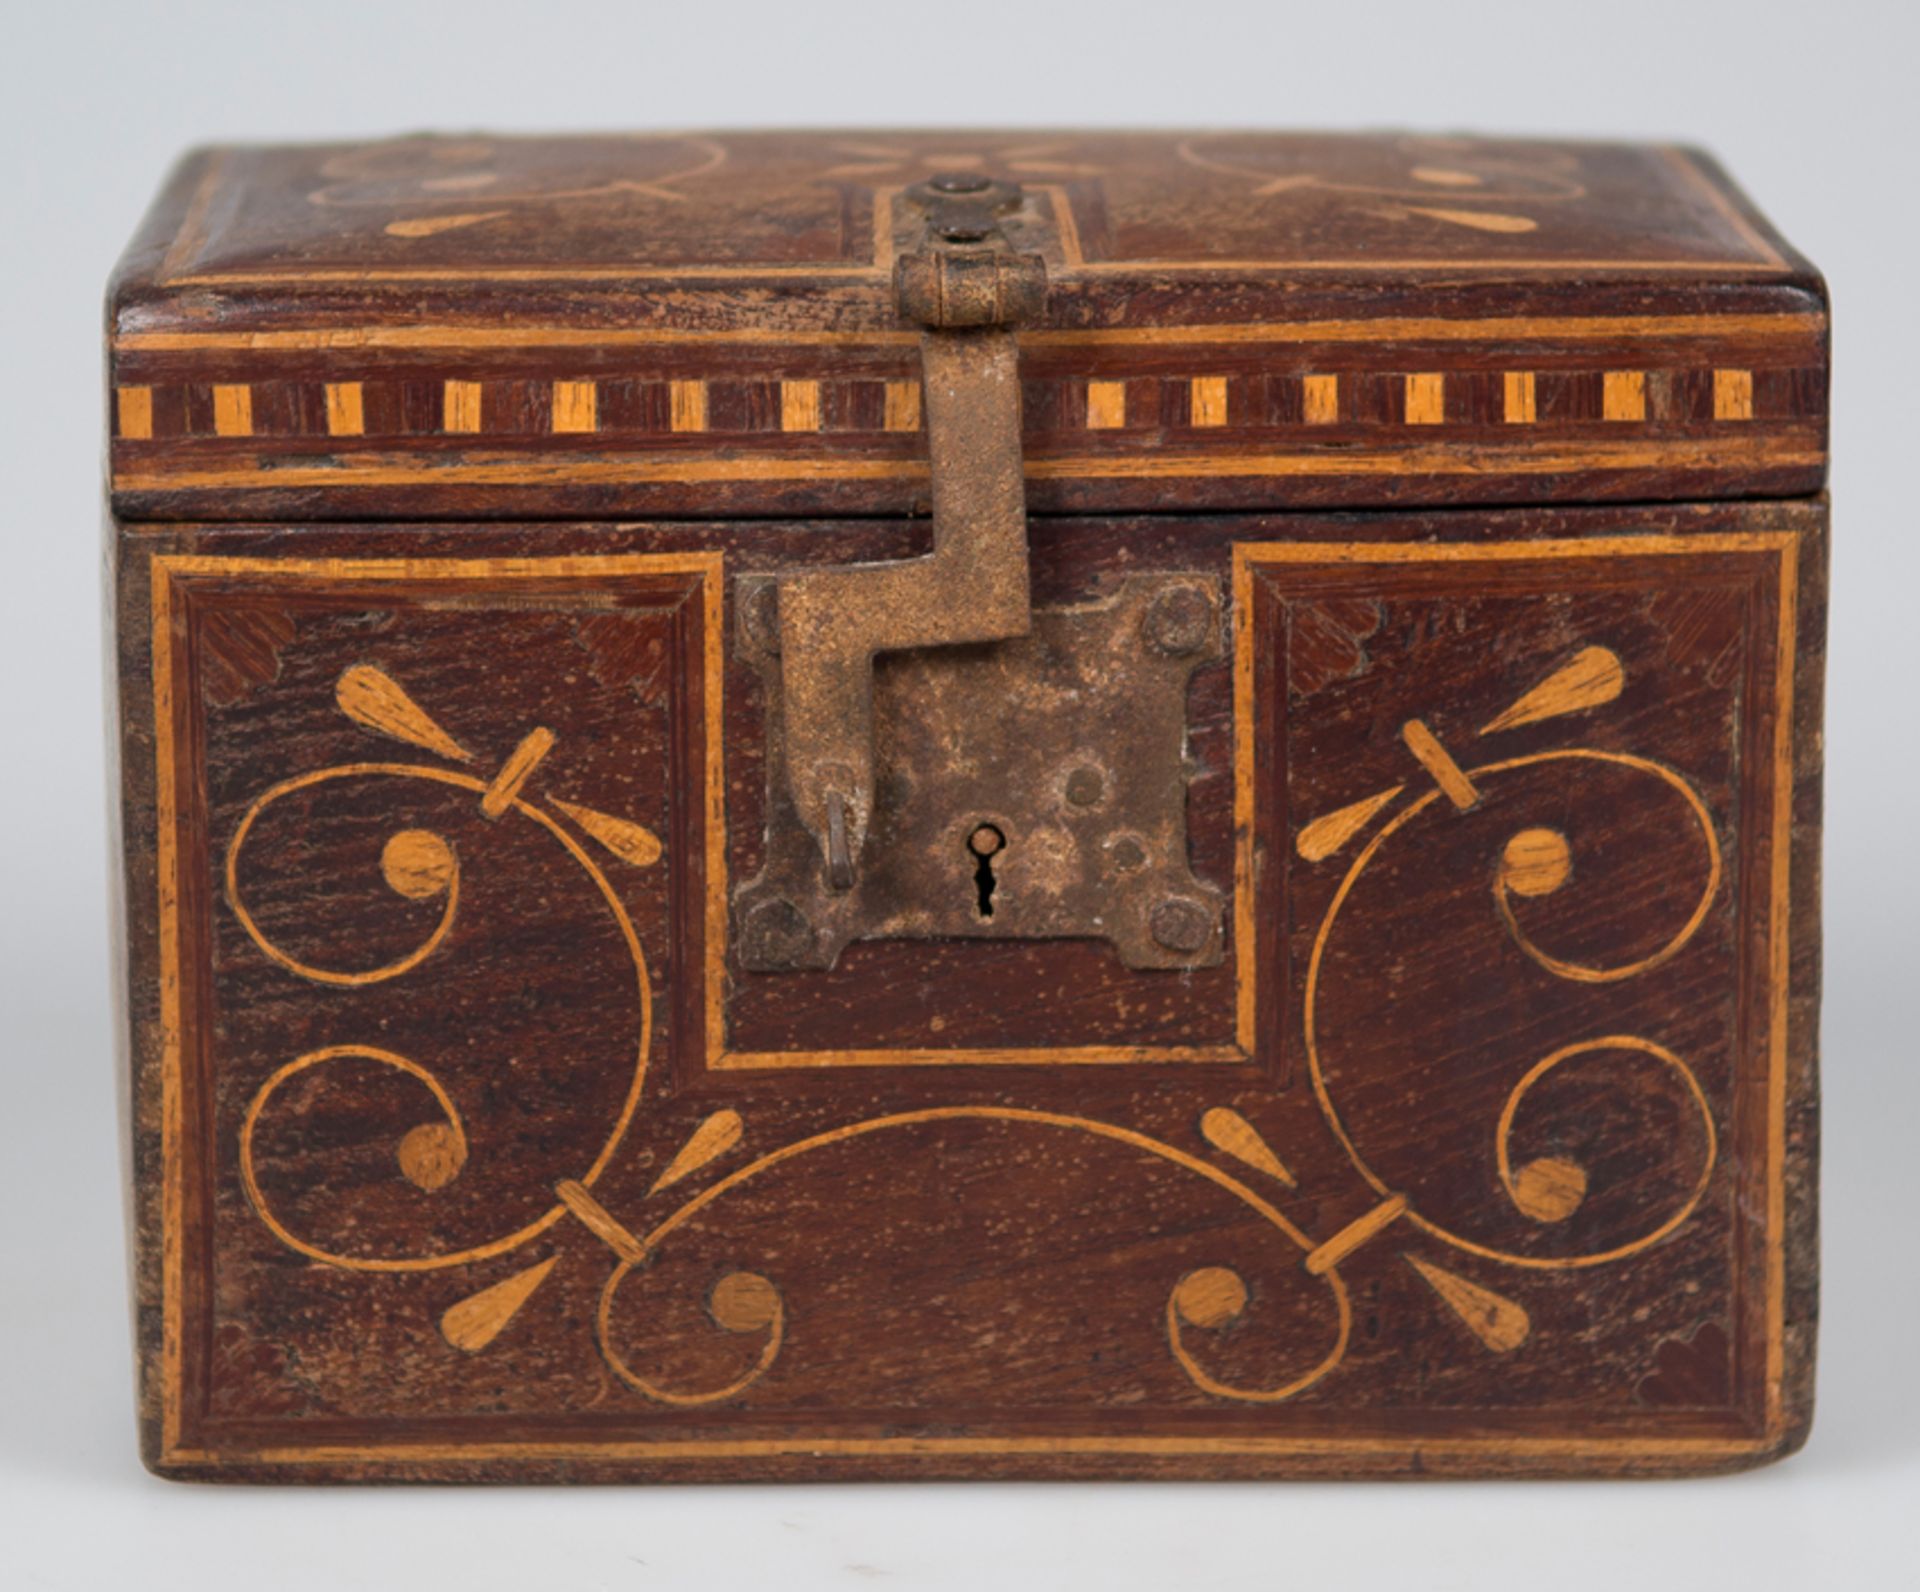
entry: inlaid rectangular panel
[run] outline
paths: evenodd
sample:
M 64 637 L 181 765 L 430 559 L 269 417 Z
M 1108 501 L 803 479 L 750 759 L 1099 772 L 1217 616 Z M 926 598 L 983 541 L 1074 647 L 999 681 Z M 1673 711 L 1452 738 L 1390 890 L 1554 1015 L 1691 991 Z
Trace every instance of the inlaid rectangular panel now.
M 451 1392 L 424 1384 L 396 1400 L 408 1351 L 376 1327 L 402 1295 L 529 1254 L 564 1217 L 553 1170 L 591 1187 L 627 1144 L 653 1057 L 671 1047 L 677 1022 L 660 977 L 703 924 L 704 833 L 714 811 L 718 557 L 679 555 L 336 559 L 163 555 L 150 563 L 160 1061 L 158 1113 L 165 1151 L 159 1409 L 165 1453 L 186 1456 L 264 1440 L 296 1407 L 321 1430 L 346 1410 L 392 1422 Z M 484 1304 L 445 1317 L 442 1341 L 476 1351 L 506 1317 Z M 375 1284 L 359 1302 L 338 1293 L 348 1279 Z
M 1737 534 L 1610 535 L 1409 543 L 1292 541 L 1241 545 L 1234 556 L 1244 616 L 1241 734 L 1271 757 L 1271 775 L 1242 790 L 1248 843 L 1285 874 L 1286 914 L 1242 941 L 1243 954 L 1285 971 L 1260 989 L 1350 1170 L 1399 1214 L 1393 1237 L 1402 1259 L 1506 1369 L 1496 1403 L 1522 1402 L 1557 1333 L 1584 1338 L 1596 1406 L 1618 1391 L 1642 1411 L 1675 1411 L 1762 1442 L 1789 1420 L 1785 1238 L 1792 987 L 1796 648 L 1804 531 L 1761 515 Z M 1465 1377 L 1427 1363 L 1418 1374 L 1429 1398 Z M 1633 1320 L 1627 1340 L 1609 1342 L 1603 1322 Z
M 1211 595 L 1218 645 L 1192 665 L 1180 772 L 1191 877 L 1219 894 L 1225 954 L 1193 970 L 1127 967 L 1103 939 L 881 938 L 851 943 L 831 970 L 747 971 L 728 896 L 762 862 L 768 833 L 764 680 L 743 650 L 753 580 L 800 566 L 911 554 L 924 528 L 888 524 L 407 527 L 119 531 L 142 1428 L 151 1464 L 196 1477 L 454 1479 L 1654 1472 L 1733 1468 L 1795 1447 L 1808 1422 L 1812 1331 L 1812 1077 L 1824 509 L 1767 505 L 1383 516 L 1033 522 L 1035 612 L 1080 614 L 1164 580 Z M 884 683 L 903 716 L 922 676 L 908 667 Z M 1132 645 L 1134 626 L 1091 626 L 1102 647 Z M 939 801 L 901 778 L 883 801 Z M 1069 735 L 1069 775 L 1099 761 Z

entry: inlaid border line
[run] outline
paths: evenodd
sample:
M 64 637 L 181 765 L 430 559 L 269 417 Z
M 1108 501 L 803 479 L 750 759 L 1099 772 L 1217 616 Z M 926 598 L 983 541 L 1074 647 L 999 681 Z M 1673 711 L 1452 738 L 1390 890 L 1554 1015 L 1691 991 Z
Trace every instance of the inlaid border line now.
M 179 579 L 270 575 L 277 584 L 309 580 L 319 583 L 521 578 L 569 581 L 627 575 L 687 575 L 699 577 L 703 591 L 704 807 L 711 835 L 715 815 L 725 822 L 718 679 L 724 664 L 723 629 L 724 553 L 714 551 L 503 558 L 392 558 L 286 559 L 208 554 L 156 553 L 149 563 L 156 786 L 156 852 L 161 1072 L 161 1175 L 163 1180 L 161 1250 L 161 1458 L 172 1463 L 195 1451 L 180 1448 L 184 1367 L 184 1208 L 185 1192 L 183 990 L 180 954 L 180 813 L 176 743 L 175 648 L 188 640 L 184 630 L 175 636 L 174 592 Z
M 1655 338 L 1822 335 L 1830 324 L 1825 313 L 1785 311 L 1775 313 L 1584 316 L 1406 317 L 1347 318 L 1207 325 L 1038 329 L 1020 334 L 1022 348 L 1157 344 L 1322 343 Z M 765 347 L 867 345 L 917 347 L 917 333 L 887 328 L 843 329 L 699 328 L 628 326 L 407 324 L 241 331 L 124 332 L 112 340 L 115 352 L 166 352 L 210 350 L 256 353 L 283 351 L 351 352 L 363 349 L 617 347 L 660 344 L 742 343 Z
M 1646 1439 L 1627 1437 L 1579 1439 L 1515 1437 L 1455 1438 L 1397 1437 L 1309 1438 L 1265 1437 L 1059 1436 L 613 1440 L 604 1442 L 548 1442 L 319 1444 L 225 1450 L 182 1450 L 167 1456 L 175 1462 L 209 1464 L 322 1464 L 382 1459 L 428 1463 L 486 1462 L 507 1459 L 703 1460 L 732 1458 L 987 1455 L 1239 1455 L 1284 1458 L 1343 1457 L 1349 1455 L 1480 1458 L 1490 1452 L 1522 1458 L 1609 1456 L 1738 1457 L 1763 1452 L 1773 1440 L 1767 1436 Z
M 1703 194 L 1712 207 L 1766 263 L 1779 270 L 1788 270 L 1788 263 L 1780 253 L 1737 207 L 1723 188 L 1710 178 L 1689 150 L 1677 145 L 1657 146 L 1663 158 L 1679 171 L 1685 181 L 1697 192 Z
M 382 559 L 282 560 L 158 553 L 151 559 L 162 1060 L 162 1459 L 171 1463 L 320 1463 L 379 1458 L 461 1462 L 510 1457 L 691 1459 L 799 1454 L 1235 1453 L 1301 1457 L 1363 1453 L 1594 1455 L 1610 1453 L 1738 1456 L 1764 1451 L 1776 1437 L 1783 1393 L 1784 1327 L 1785 1102 L 1790 911 L 1793 674 L 1797 639 L 1798 531 L 1600 537 L 1482 544 L 1242 543 L 1234 547 L 1236 744 L 1236 824 L 1251 776 L 1252 716 L 1240 711 L 1253 638 L 1241 600 L 1257 563 L 1419 563 L 1770 551 L 1780 556 L 1770 883 L 1766 1431 L 1753 1437 L 1729 1439 L 1378 1439 L 1085 1437 L 936 1439 L 904 1438 L 435 1445 L 429 1444 L 312 1445 L 221 1452 L 180 1447 L 184 1163 L 181 1139 L 181 996 L 178 935 L 179 847 L 174 733 L 172 588 L 174 575 L 258 574 L 340 580 L 698 572 L 705 588 L 704 681 L 715 682 L 722 665 L 720 625 L 724 554 L 641 554 L 515 559 Z M 720 693 L 705 689 L 708 861 L 724 860 L 724 778 L 720 768 Z M 726 903 L 711 874 L 706 888 L 710 975 L 716 916 L 724 936 Z M 1251 864 L 1251 833 L 1242 830 L 1235 876 Z M 1243 975 L 1253 948 L 1242 935 L 1235 951 Z
M 1339 478 L 1349 477 L 1547 475 L 1603 471 L 1682 469 L 1823 468 L 1828 456 L 1823 448 L 1785 446 L 1765 432 L 1703 440 L 1687 438 L 1665 442 L 1484 444 L 1472 442 L 1426 442 L 1406 448 L 1229 453 L 1172 452 L 1029 456 L 1024 463 L 1028 480 Z M 156 463 L 115 474 L 113 489 L 124 493 L 255 487 L 276 489 L 402 487 L 437 482 L 561 488 L 589 483 L 684 485 L 728 481 L 856 482 L 925 481 L 930 471 L 925 458 L 810 457 L 782 454 L 575 456 L 528 452 L 523 454 L 375 455 L 372 462 L 329 464 L 265 464 L 245 455 L 229 465 L 174 467 Z
M 1774 734 L 1771 758 L 1768 952 L 1765 1219 L 1763 1235 L 1766 1305 L 1764 1442 L 1778 1435 L 1784 1404 L 1785 1326 L 1786 1111 L 1791 960 L 1791 848 L 1792 844 L 1794 689 L 1797 660 L 1799 562 L 1803 538 L 1797 530 L 1664 535 L 1654 534 L 1476 544 L 1253 542 L 1236 544 L 1233 551 L 1236 598 L 1236 684 L 1244 669 L 1250 680 L 1252 637 L 1239 596 L 1243 588 L 1250 598 L 1252 573 L 1262 564 L 1408 564 L 1476 561 L 1509 562 L 1561 558 L 1653 557 L 1755 552 L 1777 554 L 1778 616 L 1775 651 Z M 1236 782 L 1250 777 L 1254 730 L 1251 716 L 1240 712 L 1236 691 Z M 1246 823 L 1240 822 L 1240 792 L 1236 787 L 1237 873 L 1253 866 L 1255 802 L 1249 800 Z M 1257 948 L 1244 935 L 1235 942 L 1243 979 L 1251 974 Z
M 180 230 L 155 276 L 160 287 L 267 285 L 276 283 L 471 282 L 581 282 L 663 278 L 739 280 L 786 278 L 884 280 L 891 275 L 895 250 L 895 205 L 903 184 L 874 186 L 871 260 L 774 264 L 686 263 L 659 265 L 637 262 L 611 266 L 328 267 L 179 274 L 205 247 L 207 215 L 224 174 L 229 150 L 216 150 L 191 199 Z M 1059 253 L 1069 274 L 1118 275 L 1175 271 L 1193 273 L 1345 270 L 1381 274 L 1409 271 L 1721 271 L 1778 274 L 1791 270 L 1788 262 L 1681 145 L 1648 146 L 1758 256 L 1745 259 L 1491 258 L 1262 257 L 1231 259 L 1192 258 L 1088 259 L 1083 250 L 1069 184 L 1029 183 L 1027 189 L 1048 199 Z

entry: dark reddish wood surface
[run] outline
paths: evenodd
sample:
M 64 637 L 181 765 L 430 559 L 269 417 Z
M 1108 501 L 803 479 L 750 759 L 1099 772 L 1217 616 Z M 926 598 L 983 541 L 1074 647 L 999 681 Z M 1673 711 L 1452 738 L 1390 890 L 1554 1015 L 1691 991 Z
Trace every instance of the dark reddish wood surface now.
M 744 975 L 707 943 L 708 581 L 822 561 L 914 554 L 925 529 L 903 523 L 120 526 L 116 531 L 143 1446 L 168 1474 L 276 1479 L 1661 1472 L 1732 1468 L 1797 1447 L 1811 1414 L 1824 505 L 1782 504 L 1034 522 L 1035 601 L 1080 601 L 1130 571 L 1191 570 L 1217 582 L 1250 669 L 1244 709 L 1224 667 L 1192 687 L 1192 865 L 1223 891 L 1235 888 L 1236 733 L 1244 730 L 1253 884 L 1225 966 L 1192 974 L 1125 971 L 1104 945 L 886 942 L 855 947 L 832 974 Z M 302 963 L 364 971 L 423 943 L 445 904 L 383 883 L 382 852 L 397 831 L 433 829 L 458 857 L 459 899 L 447 937 L 410 972 L 366 986 L 330 985 L 273 961 L 241 922 L 223 872 L 244 816 L 279 781 L 373 761 L 471 778 L 339 777 L 263 808 L 235 864 L 239 895 L 266 939 Z M 1546 825 L 1573 846 L 1566 886 L 1516 903 L 1525 932 L 1564 960 L 1611 965 L 1655 956 L 1706 886 L 1707 853 L 1677 790 L 1665 768 L 1704 804 L 1724 865 L 1696 928 L 1669 960 L 1606 984 L 1559 977 L 1520 952 L 1492 889 L 1510 835 Z M 1637 1036 L 1681 1059 L 1712 1121 L 1713 1145 L 1680 1070 L 1630 1047 L 1567 1062 L 1522 1102 L 1512 1157 L 1578 1163 L 1587 1195 L 1562 1221 L 1531 1220 L 1501 1186 L 1494 1148 L 1502 1103 L 1541 1058 L 1607 1036 Z M 1248 923 L 1258 1022 L 1241 1063 L 968 1064 L 968 1049 L 1235 1036 L 1233 982 Z M 371 1047 L 432 1071 L 467 1124 L 466 1164 L 433 1190 L 402 1176 L 406 1136 L 440 1118 L 421 1080 L 367 1055 L 314 1064 L 260 1104 L 250 1200 L 239 1165 L 248 1114 L 279 1067 L 332 1046 Z M 756 675 L 719 649 L 728 871 L 750 869 L 764 802 Z M 1383 1203 L 1317 1099 L 1306 1008 L 1309 962 L 1325 930 L 1313 1018 L 1324 1089 L 1359 1156 L 1409 1209 L 1334 1265 L 1352 1325 L 1337 1363 L 1285 1400 L 1239 1397 L 1311 1375 L 1334 1341 L 1333 1286 L 1302 1258 Z M 631 1080 L 641 1011 L 619 913 L 631 919 L 654 997 L 639 1110 L 591 1191 L 603 1210 L 658 1252 L 634 1272 L 553 1191 L 588 1172 Z M 471 760 L 378 735 L 336 705 L 343 671 L 388 675 Z M 1528 725 L 1488 729 L 1517 698 L 1594 646 L 1619 660 L 1618 694 Z M 1381 843 L 1326 929 L 1336 890 L 1370 840 L 1433 784 L 1402 737 L 1421 719 L 1481 790 L 1470 811 L 1436 797 Z M 945 1064 L 727 1068 L 704 1022 L 712 996 L 730 1049 L 951 1046 Z M 459 1302 L 551 1258 L 535 1289 L 484 1347 L 455 1348 L 443 1323 Z M 1169 1298 L 1206 1268 L 1230 1268 L 1248 1295 L 1234 1320 L 1178 1329 L 1200 1379 L 1171 1350 Z M 536 725 L 555 738 L 520 794 L 579 847 L 517 810 L 490 822 L 477 796 Z M 1404 793 L 1342 848 L 1309 860 L 1300 839 L 1315 819 L 1399 785 Z M 663 854 L 644 866 L 597 847 L 556 801 L 646 825 Z M 551 1226 L 500 1255 L 395 1274 L 340 1265 L 482 1246 L 558 1209 Z M 653 1186 L 704 1121 L 734 1111 L 743 1134 L 665 1189 Z M 1219 1107 L 1238 1112 L 1293 1181 L 1221 1148 L 1202 1126 Z M 1477 1331 L 1436 1292 L 1435 1269 L 1505 1302 Z M 839 1134 L 676 1218 L 728 1176 L 812 1135 Z M 173 713 L 155 722 L 154 560 L 169 559 L 159 633 Z M 723 554 L 725 571 L 568 565 L 566 561 Z M 758 1379 L 699 1404 L 750 1373 L 769 1340 L 767 1298 L 741 1272 L 777 1289 L 783 1339 Z M 1536 1263 L 1629 1248 L 1679 1210 L 1671 1232 L 1613 1262 L 1551 1270 Z M 1771 951 L 1784 861 L 1791 959 Z M 161 840 L 177 846 L 178 904 L 162 897 Z M 1499 763 L 1575 748 L 1620 761 Z M 1777 746 L 1776 714 L 1790 678 L 1793 722 Z M 155 811 L 170 760 L 175 812 Z M 1291 1242 L 1244 1194 L 1299 1230 Z
M 145 394 L 145 419 L 112 441 L 114 507 L 139 519 L 899 514 L 925 505 L 924 438 L 887 424 L 886 385 L 915 379 L 914 335 L 894 314 L 889 256 L 920 228 L 901 191 L 941 168 L 991 172 L 1026 189 L 1007 236 L 1046 259 L 1051 284 L 1044 321 L 1021 335 L 1031 502 L 1042 511 L 1245 509 L 1796 495 L 1820 489 L 1826 464 L 1826 288 L 1704 155 L 1657 147 L 1384 136 L 766 133 L 617 139 L 405 139 L 379 145 L 207 150 L 184 163 L 130 248 L 110 297 L 111 382 Z M 597 407 L 591 430 L 555 430 L 554 382 L 592 383 Z M 819 383 L 814 424 L 783 429 L 782 383 Z M 1607 373 L 1641 373 L 1645 403 L 1629 417 L 1607 414 Z M 1730 419 L 1714 403 L 1715 371 L 1746 373 L 1751 407 Z M 1406 383 L 1423 375 L 1445 381 L 1438 415 L 1409 419 Z M 706 392 L 703 428 L 674 430 L 674 382 Z M 446 425 L 446 383 L 475 383 L 477 412 L 460 430 Z M 1090 424 L 1090 383 L 1124 388 L 1120 424 Z M 356 428 L 329 424 L 327 386 L 358 384 Z M 1339 393 L 1326 419 L 1310 416 L 1304 378 L 1332 375 Z M 247 426 L 219 425 L 217 388 L 249 391 Z M 1530 420 L 1508 417 L 1508 375 L 1535 381 Z M 1222 413 L 1196 412 L 1195 381 L 1221 383 Z
M 108 332 L 135 1264 L 143 1453 L 165 1475 L 273 1480 L 1183 1475 L 1662 1474 L 1740 1468 L 1798 1447 L 1812 1408 L 1828 330 L 1825 286 L 1704 155 L 1658 147 L 1368 135 L 818 132 L 232 148 L 189 156 L 144 222 L 111 287 Z M 731 945 L 733 893 L 767 854 L 767 689 L 734 631 L 742 580 L 929 549 L 915 332 L 895 316 L 891 258 L 923 231 L 907 189 L 941 169 L 1020 183 L 1005 238 L 1047 263 L 1046 313 L 1019 334 L 1034 603 L 1095 604 L 1134 576 L 1204 582 L 1229 618 L 1226 659 L 1196 667 L 1186 697 L 1186 861 L 1227 902 L 1225 960 L 1183 971 L 1128 969 L 1105 940 L 856 940 L 830 971 L 749 972 Z M 1089 758 L 1068 702 L 1040 761 Z
M 971 130 L 950 132 L 734 131 L 614 136 L 412 136 L 371 143 L 233 147 L 200 153 L 190 176 L 218 161 L 218 182 L 203 195 L 190 180 L 168 194 L 136 243 L 160 278 L 203 285 L 322 272 L 375 286 L 470 278 L 489 269 L 612 281 L 624 293 L 630 272 L 660 272 L 697 286 L 724 272 L 803 272 L 806 284 L 873 264 L 874 193 L 895 191 L 940 171 L 1001 170 L 1043 195 L 1076 199 L 1074 237 L 1056 240 L 1061 260 L 1094 266 L 1332 270 L 1358 263 L 1431 272 L 1526 267 L 1709 268 L 1763 275 L 1782 266 L 1780 245 L 1719 195 L 1711 167 L 1703 176 L 1662 146 L 1391 134 Z

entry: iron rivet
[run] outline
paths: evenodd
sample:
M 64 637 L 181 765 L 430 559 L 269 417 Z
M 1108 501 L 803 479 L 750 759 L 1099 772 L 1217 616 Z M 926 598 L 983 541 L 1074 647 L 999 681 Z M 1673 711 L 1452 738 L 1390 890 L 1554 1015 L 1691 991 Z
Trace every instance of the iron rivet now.
M 991 180 L 986 176 L 975 173 L 941 173 L 929 179 L 929 187 L 941 193 L 963 194 L 981 192 L 991 186 Z
M 827 872 L 829 889 L 841 893 L 851 889 L 853 882 L 853 865 L 850 836 L 849 804 L 842 793 L 829 791 L 826 800 L 828 825 L 827 846 Z
M 1113 866 L 1121 872 L 1132 872 L 1145 865 L 1147 858 L 1146 850 L 1139 840 L 1131 836 L 1123 836 L 1113 842 L 1110 849 L 1110 855 Z
M 1079 807 L 1090 807 L 1098 803 L 1104 794 L 1105 782 L 1101 770 L 1091 765 L 1084 765 L 1071 771 L 1065 784 L 1065 794 L 1069 803 Z
M 1170 898 L 1159 903 L 1152 911 L 1149 926 L 1154 940 L 1165 949 L 1180 954 L 1195 954 L 1206 946 L 1214 930 L 1214 915 L 1199 903 L 1188 899 Z
M 777 898 L 758 902 L 746 915 L 742 936 L 742 960 L 749 967 L 771 969 L 793 966 L 814 950 L 815 936 L 813 929 L 799 909 L 786 899 Z
M 1177 657 L 1191 654 L 1203 646 L 1208 639 L 1213 615 L 1212 604 L 1204 594 L 1192 587 L 1182 587 L 1164 594 L 1154 601 L 1147 613 L 1144 626 L 1145 636 L 1151 646 L 1165 654 Z
M 761 584 L 748 595 L 745 610 L 747 628 L 752 641 L 765 653 L 776 656 L 779 651 L 779 594 L 777 581 L 770 580 Z

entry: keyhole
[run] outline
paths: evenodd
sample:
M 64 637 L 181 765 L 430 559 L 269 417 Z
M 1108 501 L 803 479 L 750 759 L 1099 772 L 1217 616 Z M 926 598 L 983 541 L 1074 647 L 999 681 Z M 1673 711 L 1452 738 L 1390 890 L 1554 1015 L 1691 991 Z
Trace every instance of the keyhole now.
M 971 832 L 967 841 L 968 851 L 977 859 L 974 877 L 977 893 L 977 909 L 981 918 L 990 918 L 994 912 L 992 899 L 997 883 L 992 859 L 1006 848 L 1006 837 L 994 824 L 982 823 Z

